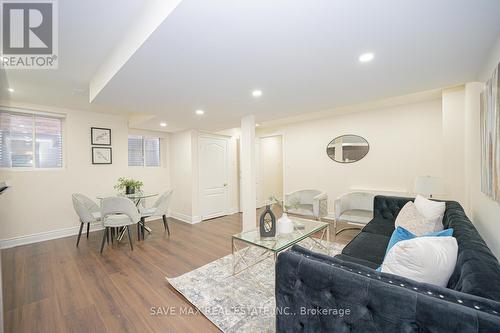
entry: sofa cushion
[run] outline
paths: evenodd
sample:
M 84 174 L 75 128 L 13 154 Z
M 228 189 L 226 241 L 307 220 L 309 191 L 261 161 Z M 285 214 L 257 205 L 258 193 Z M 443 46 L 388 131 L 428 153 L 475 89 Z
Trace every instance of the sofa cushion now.
M 343 248 L 342 254 L 371 262 L 379 265 L 382 263 L 383 259 L 390 237 L 383 235 L 365 232 L 362 231 L 349 243 Z
M 402 227 L 409 231 L 417 236 L 419 236 L 436 231 L 443 230 L 442 220 L 442 216 L 430 219 L 421 214 L 414 203 L 410 201 L 403 207 L 397 216 L 395 222 L 395 227 Z
M 393 246 L 400 241 L 413 239 L 417 237 L 424 237 L 435 236 L 440 237 L 453 236 L 453 229 L 451 228 L 436 232 L 432 232 L 421 236 L 417 236 L 402 227 L 397 227 L 394 231 L 390 238 L 386 251 L 385 256 Z
M 364 227 L 362 231 L 365 232 L 376 234 L 378 234 L 390 237 L 394 231 L 395 229 L 394 220 L 386 219 L 384 219 L 380 217 L 376 217 Z
M 387 253 L 382 263 L 381 270 L 383 272 L 405 277 L 417 281 L 437 285 L 442 287 L 446 287 L 456 265 L 458 250 L 457 240 L 451 236 L 423 236 L 397 242 Z

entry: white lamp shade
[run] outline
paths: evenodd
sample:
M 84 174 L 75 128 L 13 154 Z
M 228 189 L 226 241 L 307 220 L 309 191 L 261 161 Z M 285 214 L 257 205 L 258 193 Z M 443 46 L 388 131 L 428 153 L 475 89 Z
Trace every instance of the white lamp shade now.
M 428 176 L 417 176 L 415 180 L 415 187 L 414 189 L 415 193 L 427 196 L 427 197 L 435 195 L 443 194 L 443 186 L 441 178 Z

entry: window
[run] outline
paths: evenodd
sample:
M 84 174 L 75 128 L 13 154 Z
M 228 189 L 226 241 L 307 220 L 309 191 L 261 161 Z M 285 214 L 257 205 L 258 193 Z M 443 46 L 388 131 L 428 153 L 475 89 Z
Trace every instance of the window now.
M 0 111 L 0 168 L 62 168 L 62 119 L 43 115 Z
M 160 150 L 160 138 L 152 138 L 133 135 L 128 136 L 128 166 L 137 166 L 158 167 L 161 165 Z

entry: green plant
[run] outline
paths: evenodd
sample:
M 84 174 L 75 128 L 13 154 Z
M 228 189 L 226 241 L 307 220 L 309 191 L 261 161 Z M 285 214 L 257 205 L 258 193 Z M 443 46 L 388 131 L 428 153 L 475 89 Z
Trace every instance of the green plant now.
M 120 191 L 124 191 L 128 187 L 135 190 L 140 192 L 143 185 L 143 182 L 138 180 L 123 178 L 125 177 L 119 177 L 117 184 L 113 187 L 117 190 Z

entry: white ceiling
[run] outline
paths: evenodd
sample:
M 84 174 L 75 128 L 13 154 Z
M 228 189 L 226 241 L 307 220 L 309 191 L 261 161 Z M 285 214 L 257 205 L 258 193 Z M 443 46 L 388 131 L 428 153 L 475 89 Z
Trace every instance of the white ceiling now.
M 132 21 L 141 1 L 66 1 L 60 1 L 60 69 L 56 71 L 7 71 L 7 80 L 17 91 L 11 97 L 20 101 L 101 111 L 154 114 L 153 118 L 142 123 L 139 127 L 160 130 L 159 121 L 166 121 L 170 131 L 192 128 L 215 130 L 238 126 L 242 115 L 255 114 L 260 122 L 452 85 L 474 80 L 494 41 L 500 34 L 500 1 L 496 0 L 349 0 L 184 0 L 147 39 L 90 104 L 86 92 L 76 97 L 72 92 L 74 88 L 87 89 L 93 75 L 112 48 L 123 36 L 126 26 Z M 358 56 L 365 51 L 375 51 L 375 60 L 367 64 L 358 63 Z M 254 88 L 263 89 L 263 96 L 257 100 L 250 96 Z M 203 108 L 207 113 L 201 117 L 194 115 L 194 109 Z
M 8 81 L 8 85 L 15 89 L 15 93 L 10 95 L 10 99 L 21 102 L 89 110 L 100 110 L 88 103 L 88 88 L 90 80 L 101 64 L 117 42 L 123 37 L 125 31 L 137 12 L 144 5 L 142 0 L 113 1 L 91 0 L 64 0 L 58 1 L 59 13 L 59 70 L 10 70 L 4 71 Z

